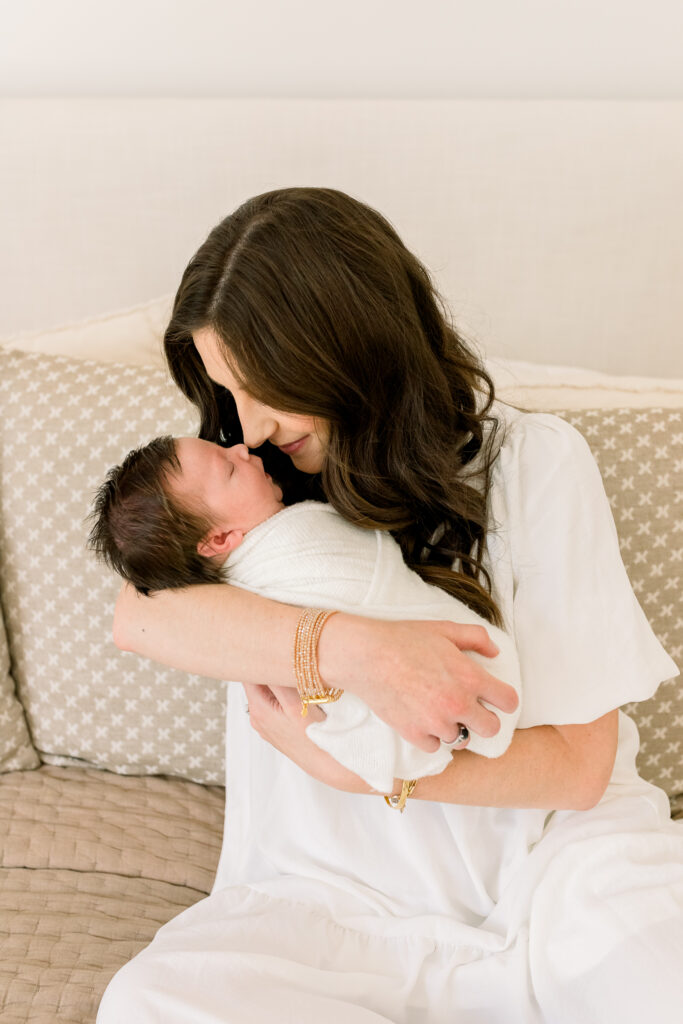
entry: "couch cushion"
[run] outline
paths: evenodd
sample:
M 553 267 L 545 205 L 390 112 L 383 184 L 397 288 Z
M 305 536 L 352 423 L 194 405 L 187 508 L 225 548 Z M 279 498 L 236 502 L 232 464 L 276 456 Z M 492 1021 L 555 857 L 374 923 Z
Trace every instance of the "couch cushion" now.
M 0 609 L 0 772 L 36 768 L 40 762 L 31 742 L 22 706 L 17 699 L 15 693 L 15 684 L 10 672 L 10 659 L 1 607 Z
M 14 676 L 36 749 L 45 762 L 89 764 L 123 773 L 176 775 L 202 782 L 223 782 L 224 685 L 173 671 L 116 649 L 111 638 L 112 613 L 121 581 L 86 550 L 87 518 L 95 491 L 110 466 L 121 461 L 128 450 L 158 433 L 195 434 L 196 416 L 162 369 L 104 364 L 45 355 L 0 350 L 0 585 Z
M 160 925 L 209 893 L 221 849 L 224 790 L 161 777 L 127 778 L 102 771 L 43 767 L 35 772 L 6 774 L 0 781 L 0 931 L 2 938 L 0 965 L 0 1019 L 8 1024 L 30 1021 L 37 1024 L 92 1024 L 105 986 L 116 971 L 150 941 Z
M 0 966 L 0 1021 L 7 1024 L 94 1024 L 100 1000 L 111 977 L 148 944 L 162 925 L 203 897 L 197 891 L 147 879 L 121 879 L 114 875 L 94 873 L 76 874 L 68 870 L 46 869 L 38 871 L 0 869 L 0 908 L 2 947 Z
M 658 638 L 679 667 L 683 669 L 683 608 L 680 600 L 683 589 L 683 408 L 624 408 L 607 410 L 603 408 L 559 413 L 584 434 L 599 465 L 615 519 L 623 560 L 636 594 Z M 662 683 L 654 698 L 623 708 L 637 722 L 641 740 L 638 762 L 640 774 L 669 793 L 675 815 L 683 815 L 683 678 L 679 677 Z

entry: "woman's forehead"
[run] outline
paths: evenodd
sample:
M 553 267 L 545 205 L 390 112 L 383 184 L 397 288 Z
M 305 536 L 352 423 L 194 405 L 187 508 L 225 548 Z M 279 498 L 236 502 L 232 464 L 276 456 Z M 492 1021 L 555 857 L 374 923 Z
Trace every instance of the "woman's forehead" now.
M 211 379 L 229 388 L 236 380 L 235 375 L 229 364 L 226 349 L 220 338 L 212 328 L 206 327 L 193 332 L 193 341 L 208 374 Z

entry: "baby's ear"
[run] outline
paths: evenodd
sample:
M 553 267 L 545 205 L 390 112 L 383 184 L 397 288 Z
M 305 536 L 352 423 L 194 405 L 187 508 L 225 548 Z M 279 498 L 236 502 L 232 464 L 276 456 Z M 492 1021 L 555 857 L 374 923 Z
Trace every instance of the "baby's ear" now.
M 232 530 L 230 531 L 210 534 L 197 543 L 197 550 L 199 554 L 205 557 L 213 557 L 217 555 L 227 555 L 241 544 L 244 538 L 243 532 L 238 530 Z

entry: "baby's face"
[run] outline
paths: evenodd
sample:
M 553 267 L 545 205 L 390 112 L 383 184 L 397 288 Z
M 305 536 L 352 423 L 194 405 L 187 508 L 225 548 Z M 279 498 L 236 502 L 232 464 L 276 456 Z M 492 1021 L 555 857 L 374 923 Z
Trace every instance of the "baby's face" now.
M 184 437 L 175 439 L 175 448 L 182 472 L 173 476 L 169 482 L 173 492 L 183 504 L 202 512 L 208 512 L 214 530 L 220 531 L 245 533 L 283 508 L 281 489 L 264 470 L 261 458 L 250 453 L 246 445 L 240 444 L 227 448 L 196 438 Z

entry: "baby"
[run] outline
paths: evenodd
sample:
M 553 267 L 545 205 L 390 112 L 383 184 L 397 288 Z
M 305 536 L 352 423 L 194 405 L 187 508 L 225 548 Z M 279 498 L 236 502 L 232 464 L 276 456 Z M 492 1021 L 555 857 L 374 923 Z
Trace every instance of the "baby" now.
M 242 444 L 227 448 L 196 438 L 166 436 L 131 452 L 120 466 L 113 468 L 96 495 L 89 543 L 98 556 L 143 593 L 199 583 L 225 582 L 285 603 L 336 609 L 379 618 L 450 619 L 459 623 L 484 625 L 500 652 L 493 660 L 467 652 L 503 681 L 520 690 L 519 666 L 512 638 L 453 597 L 427 583 L 404 563 L 399 544 L 386 532 L 362 529 L 345 521 L 330 505 L 308 500 L 285 508 L 282 490 L 264 469 L 262 460 Z M 394 778 L 416 778 L 441 772 L 451 760 L 452 743 L 429 754 L 408 743 L 351 693 L 344 693 L 337 702 L 325 705 L 325 720 L 308 725 L 307 736 L 379 792 L 390 792 Z M 502 726 L 494 738 L 471 735 L 468 749 L 488 757 L 500 756 L 509 745 L 521 708 L 508 715 L 486 704 L 499 718 Z
M 250 530 L 284 509 L 282 490 L 263 469 L 262 460 L 241 444 L 226 448 L 197 438 L 164 436 L 130 452 L 122 464 L 112 469 L 96 495 L 92 516 L 94 524 L 88 541 L 96 554 L 142 593 L 200 583 L 226 582 L 225 562 L 232 551 L 239 546 Z

